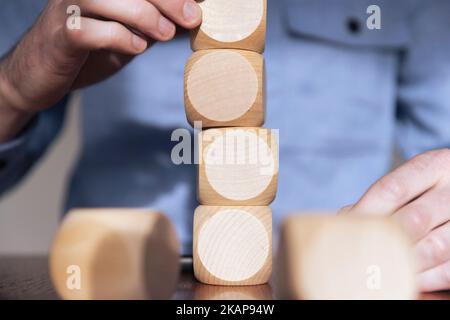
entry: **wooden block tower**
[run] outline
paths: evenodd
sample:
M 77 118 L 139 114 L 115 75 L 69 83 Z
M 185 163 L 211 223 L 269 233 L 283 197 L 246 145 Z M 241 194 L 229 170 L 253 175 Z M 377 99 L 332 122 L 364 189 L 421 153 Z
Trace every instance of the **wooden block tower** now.
M 193 255 L 195 276 L 200 282 L 218 285 L 254 285 L 268 282 L 272 268 L 272 214 L 268 205 L 274 200 L 277 188 L 278 166 L 278 136 L 274 130 L 261 128 L 265 119 L 265 66 L 262 54 L 265 46 L 266 14 L 267 6 L 266 0 L 205 0 L 198 2 L 203 11 L 203 24 L 191 34 L 191 45 L 194 53 L 187 63 L 185 71 L 185 102 L 187 118 L 191 125 L 201 121 L 203 131 L 199 133 L 198 198 L 201 205 L 196 210 L 194 216 L 194 242 Z

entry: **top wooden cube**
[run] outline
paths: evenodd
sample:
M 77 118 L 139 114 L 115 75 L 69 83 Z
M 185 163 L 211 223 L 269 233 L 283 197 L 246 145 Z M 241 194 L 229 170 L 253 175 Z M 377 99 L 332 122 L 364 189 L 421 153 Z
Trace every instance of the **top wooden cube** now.
M 252 51 L 262 53 L 265 47 L 267 0 L 202 0 L 197 3 L 201 6 L 203 13 L 203 21 L 200 27 L 191 32 L 191 44 L 192 50 L 196 51 L 206 49 L 239 49 Z

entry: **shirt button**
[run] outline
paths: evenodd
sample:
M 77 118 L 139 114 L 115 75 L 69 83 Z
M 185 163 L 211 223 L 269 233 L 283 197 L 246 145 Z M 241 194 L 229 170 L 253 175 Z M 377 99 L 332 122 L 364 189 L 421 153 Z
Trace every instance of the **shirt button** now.
M 359 20 L 356 18 L 352 17 L 347 20 L 347 28 L 351 34 L 357 34 L 361 32 L 361 24 Z

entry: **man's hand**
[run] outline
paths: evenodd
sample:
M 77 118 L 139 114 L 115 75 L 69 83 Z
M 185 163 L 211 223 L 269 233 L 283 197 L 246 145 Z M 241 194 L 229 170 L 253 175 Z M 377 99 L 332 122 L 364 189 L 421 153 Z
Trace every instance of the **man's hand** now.
M 188 29 L 198 26 L 201 21 L 201 10 L 194 0 L 49 0 L 47 6 L 33 26 L 17 45 L 0 63 L 0 116 L 0 142 L 4 141 L 16 134 L 31 115 L 54 104 L 71 90 L 89 85 L 102 80 L 116 72 L 124 66 L 135 56 L 145 51 L 153 41 L 167 41 L 175 36 L 176 24 Z M 68 13 L 68 8 L 75 5 L 81 9 L 80 28 L 69 28 L 67 22 L 71 18 Z
M 450 289 L 450 149 L 444 149 L 421 154 L 376 182 L 356 204 L 343 210 L 347 214 L 386 215 L 393 215 L 412 236 L 419 263 L 419 273 L 418 280 L 420 289 L 425 292 Z

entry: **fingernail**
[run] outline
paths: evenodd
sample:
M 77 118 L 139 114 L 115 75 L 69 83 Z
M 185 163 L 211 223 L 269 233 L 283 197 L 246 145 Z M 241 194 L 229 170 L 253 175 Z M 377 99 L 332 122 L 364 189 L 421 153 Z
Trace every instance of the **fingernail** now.
M 132 43 L 134 48 L 139 52 L 141 52 L 145 50 L 147 46 L 147 42 L 143 39 L 136 35 L 133 35 L 132 38 Z
M 193 22 L 197 21 L 201 13 L 200 11 L 200 7 L 195 3 L 190 0 L 187 0 L 184 5 L 183 13 L 184 17 L 185 20 L 189 22 Z
M 161 16 L 159 22 L 159 30 L 162 36 L 163 35 L 164 37 L 168 37 L 173 34 L 174 29 L 174 25 L 167 19 L 165 17 Z

